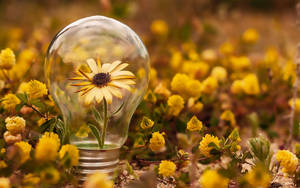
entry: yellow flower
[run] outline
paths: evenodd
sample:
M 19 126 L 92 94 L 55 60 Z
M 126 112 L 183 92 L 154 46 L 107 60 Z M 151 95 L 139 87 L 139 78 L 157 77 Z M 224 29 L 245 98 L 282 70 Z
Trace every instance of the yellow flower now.
M 30 158 L 30 154 L 32 147 L 29 143 L 22 141 L 18 142 L 14 144 L 20 149 L 21 158 L 19 159 L 21 159 L 20 163 L 24 163 L 25 162 Z
M 60 140 L 57 134 L 56 134 L 52 132 L 51 133 L 47 132 L 39 139 L 39 141 L 37 144 L 35 152 L 35 157 L 38 161 L 45 162 L 51 161 L 55 159 L 57 155 L 57 152 L 59 148 L 60 144 Z
M 0 169 L 8 167 L 7 166 L 7 165 L 4 160 L 0 160 Z
M 182 56 L 181 52 L 177 51 L 176 51 L 174 52 L 173 52 L 170 60 L 170 64 L 173 69 L 177 70 L 181 65 L 183 57 Z
M 56 169 L 53 167 L 49 167 L 47 168 L 42 170 L 40 174 L 40 176 L 43 182 L 50 184 L 57 184 L 60 179 L 60 174 L 57 169 Z
M 140 127 L 143 129 L 147 129 L 153 127 L 154 123 L 151 119 L 145 116 L 144 115 L 141 124 L 140 122 Z
M 239 56 L 241 57 L 231 56 L 229 60 L 233 69 L 236 70 L 240 70 L 249 68 L 251 66 L 251 62 L 249 58 L 246 56 Z
M 1 50 L 0 57 L 0 69 L 5 69 L 9 70 L 10 69 L 15 65 L 16 61 L 15 55 L 13 51 L 11 49 L 7 48 L 3 50 Z
M 295 111 L 296 113 L 300 113 L 300 98 L 296 98 L 295 105 Z M 293 99 L 290 99 L 288 102 L 289 106 L 292 107 L 293 105 Z
M 76 92 L 80 92 L 82 97 L 84 97 L 84 101 L 87 105 L 91 104 L 94 100 L 99 104 L 104 98 L 109 104 L 112 103 L 113 96 L 119 98 L 123 98 L 122 94 L 121 89 L 125 89 L 129 91 L 132 89 L 130 86 L 135 84 L 135 76 L 132 72 L 123 70 L 125 68 L 130 64 L 125 63 L 121 63 L 121 61 L 115 61 L 111 63 L 108 63 L 101 65 L 100 59 L 97 60 L 97 62 L 92 58 L 86 59 L 86 61 L 92 72 L 91 73 L 87 73 L 80 71 L 76 72 L 77 76 L 69 80 L 77 81 L 80 83 L 71 84 L 71 86 L 82 87 Z
M 41 96 L 47 95 L 48 91 L 45 84 L 39 81 L 35 80 L 32 80 L 28 82 L 27 83 L 24 87 L 23 85 L 24 89 L 23 87 L 25 93 L 27 93 L 29 97 L 33 99 L 43 97 Z
M 10 110 L 10 111 L 15 109 L 16 105 L 20 104 L 21 101 L 20 100 L 16 95 L 12 94 L 6 94 L 2 100 L 1 103 L 4 109 L 9 110 Z
M 201 53 L 201 55 L 203 60 L 208 62 L 212 62 L 216 61 L 218 57 L 217 58 L 217 53 L 212 49 L 207 49 L 205 50 Z
M 149 90 L 148 90 L 144 97 L 144 100 L 151 103 L 155 104 L 157 102 L 157 98 L 153 91 Z
M 90 132 L 90 128 L 86 125 L 82 125 L 82 127 L 81 125 L 79 129 L 76 133 L 75 136 L 80 138 L 84 138 L 88 137 L 88 135 Z
M 209 65 L 207 63 L 200 61 L 185 61 L 183 62 L 182 71 L 187 74 L 193 78 L 201 78 L 205 76 L 208 73 L 209 69 Z
M 226 188 L 228 187 L 229 179 L 222 176 L 215 170 L 206 170 L 201 176 L 199 179 L 199 182 L 202 187 L 203 188 Z
M 217 67 L 214 67 L 211 73 L 211 76 L 215 78 L 219 81 L 224 82 L 227 78 L 227 70 L 223 67 L 219 66 L 215 66 Z
M 260 166 L 258 166 L 251 170 L 245 175 L 245 179 L 248 184 L 253 188 L 265 188 L 269 187 L 270 182 L 271 180 L 271 176 L 268 172 L 267 170 Z
M 10 188 L 11 186 L 10 187 L 10 182 L 8 178 L 4 177 L 0 177 L 0 187 L 3 188 Z
M 186 90 L 186 83 L 191 79 L 185 74 L 177 73 L 173 78 L 171 82 L 171 88 L 172 90 L 177 92 L 180 93 Z
M 195 117 L 197 116 L 193 116 L 189 121 L 187 124 L 187 129 L 190 131 L 200 131 L 202 129 L 203 125 L 201 121 L 197 119 L 199 118 Z
M 160 83 L 155 87 L 154 92 L 155 93 L 161 95 L 163 95 L 165 97 L 169 97 L 171 94 L 171 92 L 165 87 L 163 83 Z
M 259 82 L 257 76 L 254 74 L 248 74 L 243 80 L 243 89 L 246 94 L 251 95 L 256 95 L 260 93 L 260 91 Z
M 234 94 L 239 94 L 243 93 L 243 81 L 241 80 L 236 80 L 232 83 L 231 88 L 231 92 Z
M 28 174 L 27 174 L 24 176 L 23 183 L 29 185 L 27 184 L 31 185 L 35 185 L 39 183 L 40 182 L 40 178 L 37 176 L 31 173 L 30 173 Z
M 13 144 L 17 142 L 22 140 L 22 138 L 21 134 L 12 135 L 14 134 L 10 133 L 12 132 L 6 131 L 3 135 L 5 141 L 7 145 Z
M 191 97 L 188 101 L 188 107 L 191 112 L 195 114 L 196 114 L 202 111 L 204 105 L 202 104 L 204 103 L 199 102 L 199 101 L 195 103 L 195 100 L 192 98 Z
M 164 177 L 168 177 L 174 175 L 175 171 L 176 171 L 176 167 L 175 163 L 174 163 L 171 161 L 164 160 L 162 161 L 161 162 L 159 166 L 158 173 Z
M 152 33 L 153 33 L 160 36 L 164 36 L 168 34 L 168 24 L 163 20 L 154 20 L 151 25 L 151 29 Z
M 222 44 L 219 49 L 220 52 L 225 55 L 229 55 L 233 54 L 234 50 L 234 46 L 229 42 L 226 42 Z
M 249 29 L 248 29 L 244 32 L 242 36 L 242 40 L 246 43 L 252 44 L 256 42 L 257 42 L 258 38 L 259 40 L 259 35 L 257 31 L 255 29 L 251 28 Z
M 25 120 L 21 117 L 17 116 L 12 116 L 14 117 L 7 117 L 5 120 L 7 130 L 14 135 L 20 133 L 24 132 L 26 124 Z
M 78 165 L 79 155 L 79 151 L 76 146 L 68 144 L 64 145 L 63 145 L 59 152 L 59 158 L 62 159 L 67 155 L 68 159 L 70 162 L 70 166 L 76 166 Z
M 165 138 L 164 140 L 163 134 L 162 134 L 158 132 L 154 132 L 153 134 L 152 132 L 152 137 L 149 142 L 149 146 L 152 151 L 156 152 L 160 151 L 164 148 L 165 144 Z
M 282 170 L 284 173 L 293 174 L 295 171 L 297 167 L 298 163 L 298 159 L 295 154 L 287 150 L 279 150 L 276 155 L 276 159 L 280 164 L 283 168 Z
M 271 48 L 267 49 L 267 50 L 264 57 L 264 62 L 266 66 L 270 66 L 274 63 L 278 61 L 279 55 L 276 49 L 272 48 Z
M 202 83 L 202 92 L 206 94 L 211 94 L 218 88 L 218 84 L 217 79 L 211 76 L 209 76 L 209 77 L 205 79 Z
M 179 95 L 173 95 L 169 97 L 167 102 L 168 104 L 170 114 L 174 116 L 177 116 L 181 111 L 184 107 L 184 99 Z
M 211 143 L 215 143 L 214 144 L 219 147 L 220 140 L 216 137 L 209 134 L 206 134 L 202 139 L 200 143 L 199 148 L 200 151 L 204 156 L 209 157 L 211 156 L 210 152 L 213 148 L 213 147 L 208 145 Z
M 103 173 L 97 172 L 96 173 L 89 175 L 86 181 L 85 182 L 83 187 L 86 188 L 113 188 L 113 181 L 109 180 L 108 175 Z
M 227 110 L 225 111 L 221 114 L 220 119 L 224 121 L 230 122 L 231 127 L 232 126 L 235 126 L 236 124 L 236 122 L 234 114 L 231 112 L 233 111 Z
M 296 64 L 292 61 L 290 60 L 287 62 L 286 63 L 282 70 L 282 74 L 283 80 L 288 81 L 294 82 L 294 81 L 296 77 Z
M 177 92 L 186 98 L 193 97 L 199 97 L 201 94 L 201 85 L 200 81 L 196 80 L 195 80 L 184 74 L 177 73 L 173 78 L 171 84 L 171 88 L 172 90 Z
M 40 126 L 46 122 L 46 119 L 45 118 L 41 118 L 37 121 L 38 125 L 39 126 Z

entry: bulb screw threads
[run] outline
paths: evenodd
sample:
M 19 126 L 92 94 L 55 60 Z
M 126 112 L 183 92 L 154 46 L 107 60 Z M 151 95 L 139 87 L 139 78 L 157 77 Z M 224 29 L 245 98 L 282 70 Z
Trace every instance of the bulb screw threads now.
M 99 150 L 83 149 L 79 149 L 79 158 L 78 171 L 79 179 L 82 183 L 86 180 L 88 175 L 98 172 L 105 173 L 110 177 L 108 178 L 112 179 L 114 174 L 114 173 L 117 169 L 119 161 L 120 150 L 121 149 L 117 148 L 115 149 Z

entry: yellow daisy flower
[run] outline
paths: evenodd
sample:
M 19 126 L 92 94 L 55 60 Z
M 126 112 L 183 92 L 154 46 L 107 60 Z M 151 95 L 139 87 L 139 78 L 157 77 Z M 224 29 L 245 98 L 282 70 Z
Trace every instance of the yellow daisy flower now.
M 94 98 L 99 104 L 104 98 L 110 104 L 114 95 L 118 98 L 122 98 L 121 89 L 126 89 L 130 91 L 131 89 L 130 85 L 135 85 L 135 76 L 132 72 L 123 70 L 125 68 L 130 64 L 125 63 L 121 63 L 121 61 L 115 61 L 111 64 L 107 63 L 102 65 L 98 58 L 97 63 L 94 59 L 90 58 L 91 59 L 87 59 L 87 63 L 92 72 L 90 73 L 83 72 L 82 70 L 78 70 L 76 73 L 78 76 L 70 79 L 76 81 L 80 81 L 80 83 L 72 84 L 72 86 L 77 86 L 81 87 L 77 92 L 81 93 L 81 96 L 85 96 L 84 101 L 87 105 L 93 102 Z

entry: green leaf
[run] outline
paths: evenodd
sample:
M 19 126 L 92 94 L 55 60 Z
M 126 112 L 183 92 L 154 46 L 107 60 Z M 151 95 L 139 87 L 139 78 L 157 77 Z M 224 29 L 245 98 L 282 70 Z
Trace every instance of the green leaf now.
M 18 113 L 25 104 L 23 103 L 21 103 L 17 105 L 16 106 L 15 108 Z
M 26 93 L 19 93 L 15 95 L 22 101 L 20 102 L 27 103 L 28 103 L 28 97 Z
M 56 118 L 51 118 L 53 119 L 48 120 L 41 125 L 40 128 L 40 129 L 42 133 L 49 129 L 50 127 L 50 125 L 54 124 L 56 120 Z
M 101 115 L 98 110 L 94 107 L 91 108 L 91 109 L 94 117 L 98 124 L 101 125 L 103 123 L 103 119 Z
M 213 142 L 210 142 L 208 145 L 208 147 L 212 147 L 216 149 L 220 148 Z
M 116 111 L 112 113 L 112 116 L 116 114 L 121 110 L 124 105 L 124 101 Z
M 92 133 L 96 138 L 98 142 L 99 148 L 102 148 L 101 139 L 101 135 L 99 129 L 94 125 L 89 123 L 88 125 Z

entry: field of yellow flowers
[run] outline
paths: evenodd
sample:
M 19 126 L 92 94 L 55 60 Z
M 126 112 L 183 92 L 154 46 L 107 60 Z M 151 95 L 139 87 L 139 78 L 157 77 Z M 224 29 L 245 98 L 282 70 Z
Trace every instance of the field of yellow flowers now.
M 236 1 L 150 1 L 95 0 L 83 1 L 19 1 L 13 0 L 0 3 L 0 188 L 20 187 L 25 188 L 35 187 L 98 188 L 127 187 L 142 188 L 167 187 L 235 188 L 300 187 L 300 125 L 300 88 L 299 84 L 300 74 L 300 42 L 296 4 L 292 1 L 260 1 L 250 0 L 243 3 Z M 144 98 L 132 118 L 126 143 L 121 149 L 119 168 L 111 179 L 105 173 L 95 173 L 88 176 L 86 182 L 80 182 L 77 177 L 79 150 L 65 139 L 59 128 L 59 122 L 63 121 L 61 113 L 51 97 L 44 75 L 44 63 L 47 49 L 54 35 L 66 25 L 80 18 L 93 15 L 103 15 L 117 19 L 129 25 L 142 39 L 149 52 L 151 63 L 149 87 Z M 75 134 L 83 136 L 92 130 L 85 126 Z

